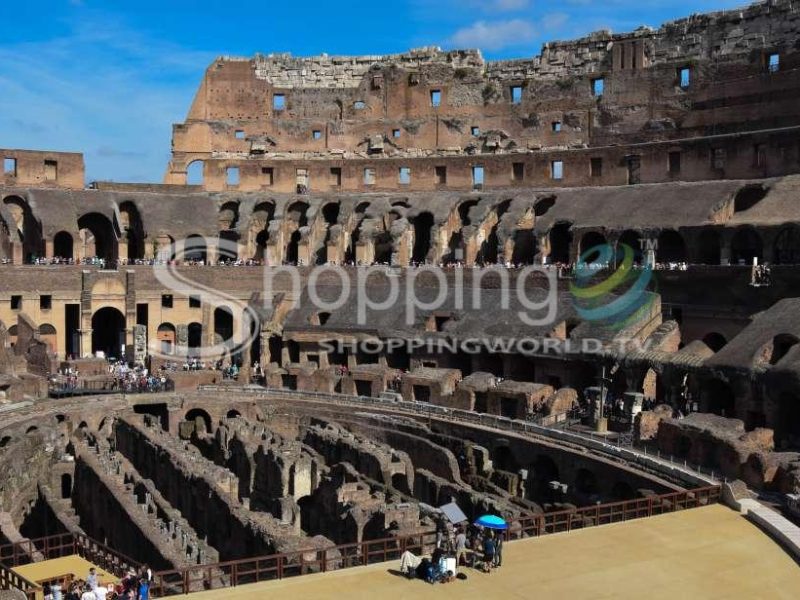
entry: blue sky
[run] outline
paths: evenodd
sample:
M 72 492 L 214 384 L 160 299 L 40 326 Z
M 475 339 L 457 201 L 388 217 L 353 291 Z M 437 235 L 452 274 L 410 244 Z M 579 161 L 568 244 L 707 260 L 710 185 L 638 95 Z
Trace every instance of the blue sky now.
M 546 40 L 575 38 L 601 28 L 622 32 L 703 11 L 735 7 L 735 1 L 529 0 L 317 0 L 266 0 L 242 2 L 196 1 L 42 0 L 38 2 L 4 2 L 0 24 L 0 147 L 83 151 L 87 167 L 87 180 L 161 181 L 169 156 L 171 123 L 182 121 L 206 66 L 218 55 L 250 56 L 255 53 L 290 52 L 295 55 L 392 53 L 426 45 L 480 48 L 488 59 L 534 56 Z

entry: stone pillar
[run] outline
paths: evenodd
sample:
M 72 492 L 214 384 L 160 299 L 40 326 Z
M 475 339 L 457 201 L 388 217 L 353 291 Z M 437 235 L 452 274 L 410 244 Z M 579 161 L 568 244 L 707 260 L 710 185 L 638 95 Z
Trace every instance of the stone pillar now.
M 49 239 L 45 239 L 45 257 L 49 259 L 53 258 L 54 248 L 53 240 Z
M 80 346 L 79 353 L 81 358 L 91 355 L 92 349 L 92 335 L 93 331 L 91 327 L 89 328 L 82 328 L 78 330 L 79 335 L 80 339 Z

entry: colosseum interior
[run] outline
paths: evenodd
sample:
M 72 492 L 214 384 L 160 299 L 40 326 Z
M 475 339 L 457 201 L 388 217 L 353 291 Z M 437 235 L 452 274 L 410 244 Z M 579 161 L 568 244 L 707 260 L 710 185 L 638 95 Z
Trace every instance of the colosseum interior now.
M 156 598 L 399 559 L 403 551 L 430 552 L 443 505 L 455 502 L 470 522 L 487 513 L 506 519 L 511 560 L 527 538 L 658 515 L 725 502 L 741 510 L 784 545 L 763 551 L 773 566 L 800 550 L 800 372 L 800 6 L 792 0 L 772 0 L 619 34 L 601 31 L 581 39 L 548 43 L 534 58 L 488 62 L 478 50 L 417 49 L 397 55 L 295 57 L 283 54 L 217 58 L 208 66 L 184 122 L 175 124 L 163 183 L 85 182 L 82 154 L 5 148 L 0 210 L 0 585 L 34 599 L 59 578 L 27 579 L 22 569 L 76 554 L 115 577 L 149 564 Z M 726 597 L 792 597 L 779 582 L 800 583 L 794 563 L 753 594 Z M 603 309 L 637 303 L 614 322 L 598 318 L 586 295 L 603 288 Z M 797 498 L 797 513 L 782 506 L 783 498 Z M 482 586 L 480 573 L 470 570 L 468 585 Z M 763 525 L 764 510 L 781 523 Z

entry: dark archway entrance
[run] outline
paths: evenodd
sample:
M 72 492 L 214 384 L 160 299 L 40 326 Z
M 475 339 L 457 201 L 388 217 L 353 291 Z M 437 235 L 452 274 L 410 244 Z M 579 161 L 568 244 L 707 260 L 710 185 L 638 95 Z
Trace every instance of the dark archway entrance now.
M 53 239 L 53 256 L 64 259 L 73 259 L 73 236 L 69 233 L 65 231 L 61 231 L 56 233 Z
M 686 246 L 681 234 L 674 230 L 663 230 L 657 240 L 656 261 L 662 263 L 680 263 L 686 261 Z
M 424 212 L 410 220 L 414 229 L 414 243 L 411 261 L 415 263 L 422 263 L 426 262 L 430 250 L 431 238 L 431 231 L 434 223 L 434 219 L 432 214 L 428 212 Z
M 548 263 L 552 264 L 557 263 L 564 263 L 566 264 L 570 262 L 570 249 L 572 241 L 571 224 L 567 223 L 559 223 L 552 228 L 549 233 L 550 251 Z
M 697 253 L 695 260 L 698 264 L 713 265 L 720 265 L 721 261 L 721 243 L 719 231 L 712 229 L 703 229 L 699 235 L 697 243 Z
M 99 213 L 89 213 L 79 218 L 77 222 L 79 229 L 86 230 L 90 232 L 94 239 L 94 256 L 106 260 L 106 266 L 113 266 L 116 262 L 118 251 L 117 236 L 112 223 L 106 216 Z
M 92 317 L 92 353 L 103 352 L 107 357 L 119 359 L 123 357 L 125 342 L 125 317 L 118 309 L 110 307 L 106 307 L 98 310 Z
M 731 241 L 731 260 L 733 264 L 751 265 L 756 258 L 760 264 L 762 259 L 763 245 L 761 238 L 753 228 L 749 227 L 744 227 L 737 230 Z

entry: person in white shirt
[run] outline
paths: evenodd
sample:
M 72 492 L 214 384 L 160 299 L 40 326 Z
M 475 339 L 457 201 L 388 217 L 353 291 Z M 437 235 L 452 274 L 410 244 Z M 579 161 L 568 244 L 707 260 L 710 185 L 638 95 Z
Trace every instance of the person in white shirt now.
M 95 600 L 106 600 L 108 592 L 108 588 L 101 584 L 100 584 L 94 589 Z
M 81 600 L 96 600 L 96 597 L 94 593 L 91 588 L 87 585 L 84 589 L 84 591 L 82 595 L 81 596 Z

